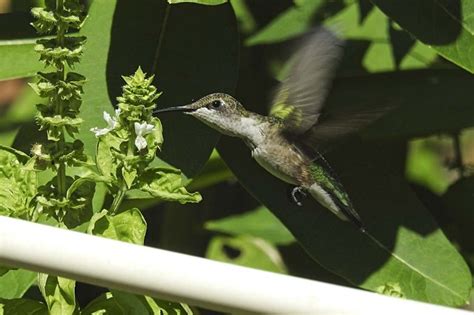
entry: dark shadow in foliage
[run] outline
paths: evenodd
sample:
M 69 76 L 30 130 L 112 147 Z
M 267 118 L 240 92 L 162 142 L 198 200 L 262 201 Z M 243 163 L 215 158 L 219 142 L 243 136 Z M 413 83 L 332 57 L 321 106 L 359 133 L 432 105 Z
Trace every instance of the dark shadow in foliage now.
M 228 244 L 224 244 L 222 248 L 223 251 L 228 258 L 233 260 L 236 259 L 242 254 L 240 249 L 237 248 Z
M 35 122 L 31 121 L 33 122 L 28 122 L 23 124 L 15 138 L 14 143 L 13 141 L 12 147 L 25 152 L 29 153 L 33 144 L 36 143 L 45 143 L 47 140 L 46 133 L 42 131 L 38 131 L 38 127 Z
M 371 45 L 371 40 L 349 40 L 345 41 L 343 58 L 341 60 L 338 67 L 337 74 L 339 76 L 352 76 L 358 74 L 362 74 L 367 73 L 367 71 L 362 63 L 367 52 Z
M 30 23 L 33 22 L 33 18 L 31 14 L 26 12 L 11 12 L 13 13 L 0 14 L 0 40 L 6 40 L 21 39 L 32 38 L 39 37 L 35 30 Z
M 266 25 L 271 22 L 274 18 L 288 9 L 295 3 L 291 0 L 272 0 L 271 5 L 262 5 L 262 3 L 257 1 L 246 1 L 246 4 L 257 22 L 259 27 Z
M 281 254 L 286 267 L 288 268 L 289 274 L 300 277 L 346 286 L 350 286 L 352 285 L 342 278 L 330 272 L 314 262 L 310 257 L 298 243 L 294 243 L 286 246 L 279 246 L 278 249 Z
M 210 93 L 219 91 L 231 93 L 235 89 L 238 61 L 238 48 L 236 22 L 230 5 L 210 6 L 191 4 L 168 5 L 165 1 L 147 0 L 138 4 L 125 0 L 119 0 L 115 11 L 107 69 L 109 96 L 114 99 L 121 94 L 121 75 L 133 73 L 139 65 L 148 73 L 156 73 L 155 82 L 159 90 L 165 92 L 158 100 L 158 107 L 166 107 L 184 104 Z M 207 159 L 218 138 L 218 134 L 189 116 L 172 114 L 159 116 L 163 124 L 165 141 L 160 157 L 167 162 L 181 169 L 189 178 L 197 173 Z
M 391 44 L 391 48 L 392 54 L 394 58 L 396 68 L 399 69 L 401 62 L 406 55 L 412 48 L 416 44 L 416 39 L 414 38 L 408 33 L 403 30 L 398 30 L 394 28 L 393 21 L 388 22 L 389 36 Z
M 417 1 L 409 0 L 372 0 L 382 11 L 395 20 L 403 27 L 407 28 L 418 39 L 422 42 L 431 45 L 446 45 L 455 41 L 461 33 L 462 10 L 460 0 L 421 0 Z M 409 9 L 409 14 L 406 13 Z
M 320 24 L 320 22 L 333 16 L 337 14 L 341 11 L 345 9 L 347 7 L 345 2 L 343 1 L 345 0 L 335 0 L 333 1 L 325 1 L 321 7 L 317 10 L 312 20 L 312 25 L 316 25 Z
M 358 0 L 359 18 L 359 23 L 360 25 L 364 23 L 365 20 L 372 10 L 374 6 L 374 4 L 368 0 Z
M 457 242 L 461 246 L 461 250 L 469 252 L 471 256 L 474 252 L 474 240 L 472 230 L 473 225 L 474 227 L 474 211 L 472 206 L 474 201 L 474 177 L 471 176 L 460 179 L 449 187 L 448 191 L 443 196 L 443 203 L 446 208 L 446 213 L 454 227 L 453 233 Z

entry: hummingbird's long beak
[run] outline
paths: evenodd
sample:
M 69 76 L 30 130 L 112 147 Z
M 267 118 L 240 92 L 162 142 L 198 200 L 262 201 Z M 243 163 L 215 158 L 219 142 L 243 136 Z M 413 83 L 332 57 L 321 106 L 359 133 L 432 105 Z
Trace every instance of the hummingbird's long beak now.
M 191 112 L 197 109 L 192 105 L 194 104 L 189 104 L 189 105 L 178 106 L 160 109 L 157 109 L 153 111 L 153 114 L 163 113 L 164 112 Z

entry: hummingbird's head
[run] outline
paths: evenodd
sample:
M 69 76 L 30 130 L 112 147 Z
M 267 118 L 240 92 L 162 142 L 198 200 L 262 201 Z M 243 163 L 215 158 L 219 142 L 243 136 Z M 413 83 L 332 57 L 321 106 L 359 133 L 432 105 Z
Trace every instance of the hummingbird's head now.
M 222 93 L 213 93 L 202 98 L 190 104 L 181 106 L 167 108 L 153 111 L 154 114 L 173 111 L 179 111 L 195 117 L 211 127 L 219 131 L 224 134 L 238 137 L 241 131 L 239 130 L 241 117 L 249 117 L 249 114 L 239 102 L 230 95 Z

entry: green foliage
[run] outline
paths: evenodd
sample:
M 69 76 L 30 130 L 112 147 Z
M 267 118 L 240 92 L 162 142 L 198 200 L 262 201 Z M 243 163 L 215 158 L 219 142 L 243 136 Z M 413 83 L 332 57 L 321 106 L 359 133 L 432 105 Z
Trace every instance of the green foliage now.
M 7 269 L 7 272 L 3 273 L 0 277 L 0 298 L 5 299 L 13 299 L 22 297 L 25 293 L 35 281 L 37 277 L 36 273 L 30 271 L 18 269 Z
M 100 212 L 93 215 L 88 228 L 88 233 L 92 234 L 135 244 L 143 245 L 146 231 L 146 222 L 138 209 L 132 209 L 113 215 L 109 215 L 107 210 L 103 210 Z
M 160 95 L 151 84 L 153 77 L 146 78 L 140 67 L 134 76 L 124 77 L 125 83 L 122 96 L 117 98 L 119 104 L 114 116 L 104 112 L 104 117 L 108 126 L 104 128 L 92 128 L 91 130 L 99 139 L 96 161 L 100 174 L 108 185 L 117 202 L 112 205 L 111 211 L 115 212 L 127 190 L 137 190 L 144 193 L 148 193 L 150 197 L 159 198 L 169 201 L 178 201 L 182 203 L 191 202 L 198 202 L 202 199 L 198 193 L 189 193 L 183 186 L 182 176 L 180 171 L 170 168 L 161 168 L 149 167 L 155 158 L 156 153 L 161 147 L 163 140 L 161 122 L 156 118 L 151 116 L 155 101 Z
M 186 203 L 201 201 L 200 193 L 189 193 L 184 187 L 184 177 L 180 171 L 171 167 L 152 167 L 156 154 L 161 148 L 163 141 L 161 121 L 151 115 L 160 94 L 152 83 L 154 76 L 147 77 L 140 67 L 133 76 L 123 77 L 126 84 L 118 101 L 117 109 L 113 117 L 104 112 L 107 127 L 90 129 L 98 139 L 96 163 L 85 154 L 84 142 L 76 138 L 83 120 L 79 116 L 86 77 L 71 70 L 80 60 L 87 37 L 66 35 L 70 29 L 80 29 L 85 19 L 80 3 L 75 0 L 47 1 L 44 8 L 33 8 L 32 15 L 37 19 L 32 24 L 40 34 L 53 33 L 54 37 L 37 40 L 36 50 L 49 72 L 38 72 L 37 79 L 30 84 L 43 103 L 37 105 L 38 112 L 36 119 L 40 131 L 45 131 L 46 139 L 33 145 L 30 156 L 17 149 L 2 146 L 0 152 L 3 164 L 0 180 L 4 183 L 0 195 L 4 200 L 1 214 L 33 220 L 136 244 L 144 244 L 146 229 L 146 222 L 140 210 L 136 208 L 118 211 L 129 190 L 148 194 L 150 198 Z M 11 299 L 2 301 L 3 310 L 24 309 L 25 313 L 75 314 L 79 312 L 75 296 L 75 281 L 44 274 L 38 274 L 37 284 L 46 304 L 18 300 L 33 283 L 35 274 L 20 270 L 3 269 L 0 278 L 0 297 Z M 147 301 L 147 305 L 157 314 L 166 309 L 186 309 L 186 307 L 142 297 L 137 298 Z M 103 183 L 113 199 L 108 209 L 103 209 L 100 195 L 106 191 L 94 189 L 97 183 Z M 126 298 L 120 297 L 119 305 Z M 54 175 L 48 172 L 40 171 L 53 170 Z M 39 173 L 42 179 L 37 179 Z
M 76 69 L 87 77 L 88 83 L 85 87 L 84 102 L 87 106 L 82 107 L 80 116 L 84 121 L 80 133 L 80 138 L 85 144 L 86 153 L 95 155 L 96 139 L 89 129 L 101 125 L 101 112 L 113 112 L 114 98 L 120 94 L 121 75 L 135 72 L 137 65 L 141 65 L 145 72 L 157 75 L 156 81 L 164 93 L 158 100 L 159 106 L 188 102 L 197 96 L 209 93 L 215 89 L 231 93 L 236 85 L 238 66 L 238 41 L 237 27 L 230 5 L 210 6 L 188 4 L 168 5 L 165 0 L 148 0 L 138 3 L 111 0 L 93 2 L 88 10 L 90 15 L 100 16 L 100 19 L 87 19 L 80 33 L 87 38 L 87 46 L 81 62 Z M 173 126 L 173 131 L 165 133 L 166 140 L 155 166 L 172 165 L 182 170 L 187 179 L 194 177 L 206 162 L 218 138 L 218 134 L 190 118 L 177 115 L 170 115 L 163 118 L 163 126 Z M 201 37 L 195 36 L 195 32 L 207 35 Z M 173 36 L 166 35 L 171 30 Z
M 449 170 L 444 167 L 441 153 L 452 145 L 452 141 L 444 138 L 442 142 L 438 137 L 435 138 L 421 139 L 413 140 L 409 145 L 409 152 L 407 152 L 407 163 L 406 168 L 407 176 L 412 182 L 420 184 L 438 194 L 445 193 L 450 184 L 450 179 L 456 171 L 454 170 Z
M 115 314 L 119 315 L 138 314 L 151 314 L 149 315 L 174 314 L 190 315 L 194 314 L 190 308 L 186 304 L 169 302 L 151 298 L 147 296 L 138 296 L 114 290 L 111 292 L 107 292 L 91 302 L 81 313 L 85 315 L 90 314 Z
M 38 276 L 38 286 L 46 302 L 50 314 L 58 315 L 60 314 L 71 315 L 76 313 L 75 288 L 75 281 L 45 274 L 39 273 Z
M 33 49 L 35 45 L 35 40 L 31 39 L 22 39 L 13 41 L 0 40 L 0 54 L 3 58 L 0 58 L 0 70 L 1 68 L 0 77 L 1 80 L 33 76 L 41 67 L 37 60 L 37 57 L 34 53 Z
M 25 168 L 19 160 L 19 159 L 24 161 L 25 157 L 23 153 L 19 154 L 15 154 L 16 152 L 8 148 L 0 148 L 0 215 L 13 216 L 23 218 L 27 218 L 33 211 L 31 203 L 36 194 L 37 190 L 36 174 L 32 171 Z
M 415 6 L 410 14 L 406 14 L 406 5 L 411 5 L 412 1 L 378 0 L 372 0 L 384 13 L 395 21 L 402 27 L 413 35 L 422 42 L 431 46 L 441 55 L 472 73 L 474 72 L 474 62 L 470 53 L 474 40 L 474 23 L 470 17 L 473 9 L 472 2 L 465 0 L 454 1 L 451 5 L 439 1 L 423 0 Z
M 304 1 L 300 4 L 296 4 L 292 7 L 271 21 L 271 23 L 254 35 L 253 35 L 246 40 L 247 45 L 265 44 L 283 41 L 304 33 L 310 26 L 316 12 L 322 6 L 324 1 L 320 0 L 314 0 L 312 1 Z
M 38 301 L 27 299 L 12 299 L 8 300 L 0 299 L 0 314 L 3 315 L 23 314 L 28 315 L 47 315 L 48 311 L 44 304 Z

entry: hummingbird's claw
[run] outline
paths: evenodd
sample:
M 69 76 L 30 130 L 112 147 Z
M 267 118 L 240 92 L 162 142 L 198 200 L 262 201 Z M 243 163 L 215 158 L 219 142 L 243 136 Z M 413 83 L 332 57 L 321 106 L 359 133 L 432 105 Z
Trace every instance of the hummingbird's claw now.
M 301 206 L 303 205 L 301 201 L 301 199 L 304 198 L 306 198 L 307 195 L 302 186 L 297 186 L 293 188 L 291 192 L 291 196 L 296 205 Z M 298 197 L 299 194 L 300 196 L 301 198 Z

